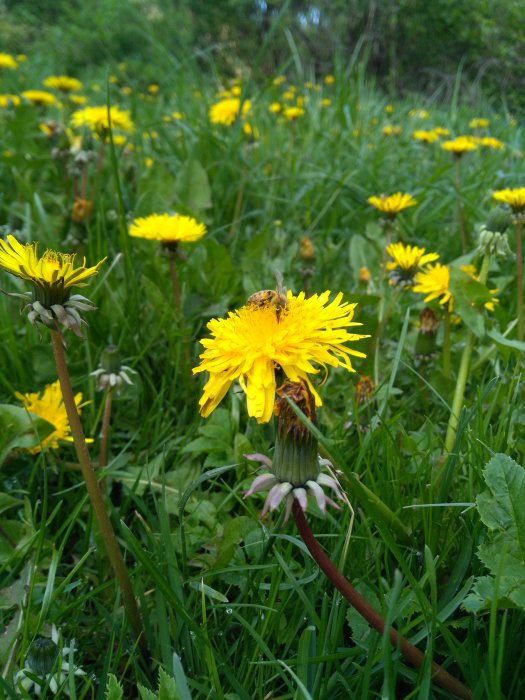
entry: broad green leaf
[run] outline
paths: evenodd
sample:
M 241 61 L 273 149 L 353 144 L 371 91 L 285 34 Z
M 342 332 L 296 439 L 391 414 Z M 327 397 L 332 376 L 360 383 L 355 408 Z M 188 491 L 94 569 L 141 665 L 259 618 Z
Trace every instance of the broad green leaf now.
M 517 350 L 521 352 L 525 352 L 525 342 L 507 338 L 496 330 L 492 330 L 487 333 L 488 337 L 496 342 L 497 344 Z
M 176 180 L 176 191 L 180 202 L 186 209 L 197 214 L 212 206 L 211 194 L 211 190 L 208 177 L 206 171 L 198 160 L 191 158 L 184 162 L 178 173 Z
M 478 337 L 483 337 L 485 330 L 485 303 L 492 301 L 492 297 L 487 287 L 471 277 L 470 275 L 455 267 L 451 266 L 449 286 L 454 298 L 454 310 L 461 318 L 471 331 Z
M 54 426 L 43 419 L 28 413 L 24 407 L 5 404 L 0 404 L 0 466 L 12 450 L 19 449 L 24 449 L 33 448 L 39 446 L 42 440 L 54 431 Z
M 491 601 L 497 596 L 498 607 L 517 607 L 525 609 L 525 470 L 509 457 L 503 454 L 496 454 L 487 465 L 483 473 L 488 488 L 477 497 L 476 504 L 481 519 L 487 530 L 486 540 L 478 547 L 478 556 L 490 572 L 491 576 L 484 576 L 475 581 L 472 592 L 464 604 L 468 610 L 476 610 L 490 606 Z

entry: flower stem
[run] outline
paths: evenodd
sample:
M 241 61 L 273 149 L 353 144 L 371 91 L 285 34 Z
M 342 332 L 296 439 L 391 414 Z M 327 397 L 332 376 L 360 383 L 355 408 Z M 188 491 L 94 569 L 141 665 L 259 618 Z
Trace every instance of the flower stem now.
M 524 304 L 523 295 L 523 253 L 522 230 L 521 215 L 518 213 L 516 220 L 515 228 L 516 234 L 516 247 L 517 269 L 517 337 L 519 341 L 523 341 L 524 334 L 523 319 L 523 308 Z
M 445 452 L 450 453 L 454 445 L 461 408 L 463 404 L 464 395 L 468 373 L 475 337 L 472 331 L 468 331 L 467 337 L 460 364 L 450 416 L 447 428 L 445 443 Z
M 77 455 L 95 517 L 99 527 L 113 571 L 121 589 L 125 610 L 144 657 L 149 659 L 149 652 L 145 641 L 143 626 L 127 569 L 120 550 L 112 525 L 105 507 L 101 492 L 89 454 L 74 397 L 62 343 L 62 334 L 57 330 L 51 330 L 51 336 L 54 356 L 64 402 Z
M 114 391 L 114 387 L 108 387 L 105 396 L 105 400 L 101 431 L 101 437 L 99 457 L 98 466 L 99 468 L 107 466 L 108 440 L 112 409 L 112 400 Z
M 293 513 L 298 529 L 313 558 L 326 576 L 345 598 L 365 619 L 369 624 L 381 634 L 385 633 L 385 622 L 381 615 L 364 599 L 334 565 L 328 557 L 316 539 L 309 526 L 298 502 L 294 500 Z M 435 662 L 432 662 L 432 678 L 440 686 L 454 695 L 465 700 L 469 700 L 472 696 L 471 690 Z M 404 656 L 416 667 L 422 666 L 425 660 L 425 655 L 392 627 L 387 631 L 390 641 L 394 647 L 398 647 Z
M 173 293 L 174 297 L 176 310 L 179 315 L 181 311 L 181 301 L 180 290 L 177 273 L 176 258 L 176 252 L 169 250 L 169 261 L 171 277 Z
M 451 314 L 447 304 L 445 311 L 443 320 L 444 322 L 443 328 L 444 332 L 443 339 L 443 373 L 446 378 L 450 378 L 451 360 Z

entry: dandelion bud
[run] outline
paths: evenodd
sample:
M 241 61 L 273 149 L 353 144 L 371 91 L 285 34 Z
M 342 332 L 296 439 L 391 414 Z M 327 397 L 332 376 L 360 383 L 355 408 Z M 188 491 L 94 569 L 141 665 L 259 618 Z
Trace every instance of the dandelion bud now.
M 42 677 L 51 672 L 59 652 L 57 644 L 50 638 L 38 637 L 31 646 L 26 661 L 27 664 L 35 674 Z
M 307 481 L 316 479 L 320 471 L 317 456 L 318 444 L 316 439 L 296 414 L 289 402 L 289 400 L 299 407 L 306 417 L 315 423 L 315 401 L 305 381 L 298 382 L 286 381 L 277 392 L 279 397 L 276 402 L 274 410 L 278 418 L 277 438 L 273 463 L 273 472 L 280 481 L 289 482 L 295 487 L 304 485 Z
M 120 352 L 115 345 L 108 345 L 101 354 L 100 367 L 90 374 L 98 379 L 97 390 L 101 391 L 106 389 L 111 390 L 115 389 L 119 390 L 124 382 L 131 386 L 133 383 L 128 375 L 130 373 L 135 374 L 136 372 L 128 366 L 121 364 Z
M 358 272 L 358 281 L 361 283 L 366 284 L 370 282 L 371 278 L 371 274 L 368 268 L 366 267 L 361 267 Z
M 426 362 L 436 357 L 437 351 L 437 333 L 439 325 L 439 320 L 435 312 L 430 307 L 426 307 L 421 311 L 419 319 L 420 324 L 415 346 L 415 355 L 416 359 L 422 362 Z
M 511 215 L 509 211 L 501 207 L 494 207 L 489 213 L 486 224 L 483 228 L 489 231 L 495 232 L 504 233 L 511 223 Z
M 315 248 L 311 239 L 311 238 L 305 235 L 300 242 L 300 249 L 299 253 L 301 258 L 306 261 L 311 261 L 315 259 Z
M 92 212 L 93 208 L 93 203 L 89 200 L 76 197 L 73 206 L 71 216 L 73 223 L 84 223 L 90 216 Z
M 503 257 L 513 257 L 513 254 L 509 246 L 507 234 L 494 231 L 484 228 L 479 232 L 478 245 L 478 251 L 484 255 L 498 256 Z
M 355 394 L 356 402 L 358 405 L 362 405 L 370 401 L 375 391 L 376 387 L 374 380 L 370 376 L 364 375 L 359 378 L 359 379 L 356 385 Z

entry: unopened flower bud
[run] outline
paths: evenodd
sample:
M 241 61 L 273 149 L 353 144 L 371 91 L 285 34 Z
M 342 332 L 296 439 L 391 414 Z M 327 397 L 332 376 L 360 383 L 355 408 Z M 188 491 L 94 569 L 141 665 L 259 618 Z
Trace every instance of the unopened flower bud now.
M 128 366 L 121 364 L 120 352 L 115 345 L 108 345 L 101 354 L 100 367 L 90 374 L 98 379 L 97 390 L 101 391 L 107 389 L 111 390 L 115 389 L 119 390 L 124 382 L 131 386 L 133 383 L 127 374 L 135 374 L 136 372 Z
M 504 233 L 511 223 L 511 214 L 509 210 L 501 207 L 494 207 L 488 214 L 486 225 L 483 228 L 493 232 Z
M 305 235 L 300 242 L 300 249 L 299 253 L 301 258 L 306 261 L 310 261 L 315 259 L 315 248 L 311 239 L 311 238 Z
M 367 284 L 371 279 L 371 274 L 368 268 L 364 266 L 359 269 L 358 274 L 358 281 L 361 283 Z
M 73 222 L 78 223 L 82 223 L 86 221 L 90 216 L 92 212 L 93 208 L 93 202 L 89 200 L 76 197 L 73 206 L 71 216 Z
M 42 677 L 51 672 L 54 666 L 59 650 L 57 645 L 51 638 L 38 637 L 33 643 L 30 648 L 26 661 L 28 665 L 35 674 Z
M 505 257 L 513 257 L 513 254 L 509 246 L 507 234 L 494 231 L 484 228 L 479 232 L 478 245 L 478 250 L 481 254 L 486 255 Z
M 421 311 L 419 320 L 420 322 L 419 332 L 415 344 L 415 358 L 421 362 L 426 362 L 434 358 L 437 353 L 437 333 L 439 325 L 439 320 L 435 312 L 431 308 L 427 307 Z

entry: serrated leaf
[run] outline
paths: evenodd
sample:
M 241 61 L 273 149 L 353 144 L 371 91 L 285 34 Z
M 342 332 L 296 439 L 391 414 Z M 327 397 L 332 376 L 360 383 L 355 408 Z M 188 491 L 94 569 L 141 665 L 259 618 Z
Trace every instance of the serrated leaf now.
M 159 674 L 159 700 L 182 700 L 175 680 L 170 676 L 160 667 Z
M 355 608 L 349 607 L 346 613 L 346 619 L 352 630 L 352 636 L 355 641 L 360 642 L 364 642 L 370 633 L 371 629 L 370 625 Z M 365 582 L 359 582 L 355 587 L 356 589 L 375 610 L 380 610 L 381 606 L 378 598 L 375 592 Z
M 105 692 L 105 700 L 122 700 L 123 696 L 123 690 L 122 686 L 119 682 L 114 674 L 109 674 Z
M 525 502 L 525 470 L 507 455 L 497 453 L 487 465 L 483 473 L 488 490 L 481 493 L 476 500 L 476 506 L 483 524 L 487 527 L 487 538 L 478 548 L 477 555 L 489 570 L 492 575 L 478 578 L 464 604 L 467 610 L 477 610 L 489 606 L 496 595 L 499 607 L 519 607 L 525 610 L 525 510 L 523 506 Z

